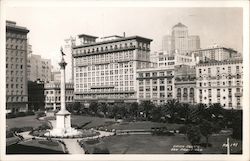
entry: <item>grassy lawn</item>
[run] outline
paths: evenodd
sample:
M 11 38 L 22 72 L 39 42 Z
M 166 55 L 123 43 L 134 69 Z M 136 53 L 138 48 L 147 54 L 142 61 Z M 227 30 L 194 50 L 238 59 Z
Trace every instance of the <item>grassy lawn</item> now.
M 105 144 L 109 150 L 111 154 L 183 154 L 186 152 L 185 149 L 179 147 L 177 151 L 170 150 L 172 149 L 174 145 L 178 145 L 183 146 L 185 147 L 190 145 L 189 141 L 187 139 L 184 135 L 168 136 L 162 136 L 142 135 L 125 135 L 121 136 L 114 136 L 107 138 L 104 139 Z M 210 141 L 210 143 L 214 146 L 207 148 L 201 148 L 201 153 L 212 154 L 226 154 L 226 148 L 222 148 L 222 144 L 226 142 L 226 136 L 211 136 Z M 232 148 L 233 151 L 237 151 L 241 148 L 241 143 L 239 143 L 238 148 Z M 231 139 L 232 141 L 233 143 L 233 139 Z
M 103 139 L 104 143 L 107 147 L 111 154 L 183 154 L 186 152 L 185 149 L 177 148 L 177 150 L 173 152 L 173 146 L 179 145 L 185 147 L 190 145 L 190 144 L 185 135 L 176 134 L 175 136 L 132 135 L 114 136 Z M 79 126 L 85 125 L 84 127 L 85 129 L 94 128 L 101 126 L 105 126 L 104 129 L 130 130 L 131 129 L 150 129 L 153 127 L 167 127 L 168 130 L 179 129 L 177 128 L 183 125 L 177 124 L 159 123 L 147 121 L 127 122 L 115 123 L 113 119 L 95 117 L 75 115 L 72 115 L 72 124 Z M 38 140 L 34 140 L 16 145 L 20 147 L 9 146 L 9 151 L 11 151 L 11 148 L 16 149 L 26 149 L 27 152 L 34 147 L 41 150 L 34 150 L 34 152 L 39 153 L 39 151 L 49 153 L 61 153 L 62 148 L 61 145 L 55 146 L 49 146 L 43 142 L 38 143 Z M 226 154 L 226 148 L 221 145 L 225 144 L 228 136 L 224 135 L 219 135 L 215 136 L 209 136 L 209 143 L 212 144 L 212 147 L 205 148 L 201 148 L 201 153 L 210 154 Z M 8 128 L 18 127 L 31 126 L 35 128 L 43 124 L 43 122 L 36 119 L 36 116 L 25 116 L 27 117 L 22 117 L 10 119 L 5 120 L 7 121 Z M 231 151 L 234 153 L 240 152 L 242 149 L 242 142 L 230 138 L 230 144 L 236 143 L 231 147 Z M 206 138 L 202 137 L 201 143 L 205 143 L 205 139 Z M 51 152 L 44 150 L 45 148 L 51 150 Z M 26 153 L 25 150 L 20 150 L 24 153 Z M 108 123 L 113 122 L 113 125 Z
M 188 144 L 189 142 L 182 136 L 162 136 L 142 135 L 126 135 L 122 136 L 114 136 L 104 139 L 104 141 L 111 154 L 172 154 L 170 153 L 175 154 L 181 153 L 180 154 L 183 152 L 172 152 L 171 149 L 175 144 Z
M 83 127 L 85 128 L 88 129 L 90 128 L 94 128 L 102 125 L 105 125 L 105 121 L 106 122 L 114 121 L 114 119 L 104 118 L 95 117 L 87 116 L 76 115 L 72 115 L 71 118 L 71 124 L 77 125 L 79 126 L 81 126 L 85 124 L 87 125 Z
M 17 137 L 9 137 L 11 138 L 6 138 L 6 146 L 8 146 L 16 143 L 20 141 L 21 140 Z
M 6 119 L 6 127 L 10 129 L 11 128 L 16 127 L 20 128 L 21 127 L 25 127 L 30 126 L 36 128 L 41 125 L 42 125 L 43 121 L 40 121 L 36 119 L 36 116 L 32 115 L 34 116 L 17 117 L 19 118 Z
M 133 122 L 128 122 L 116 123 L 115 124 L 114 119 L 104 118 L 94 117 L 88 116 L 72 115 L 71 120 L 72 124 L 76 125 L 81 126 L 85 124 L 84 128 L 88 129 L 91 128 L 95 128 L 99 126 L 107 126 L 104 128 L 111 129 L 117 129 L 121 130 L 126 129 L 150 129 L 153 127 L 166 127 L 169 129 L 176 129 L 180 126 L 183 126 L 179 124 L 177 124 L 159 123 L 147 121 Z M 36 119 L 36 116 L 25 116 L 27 117 L 22 117 L 10 119 L 6 119 L 7 126 L 8 128 L 30 126 L 35 128 L 41 125 L 45 121 L 40 121 Z M 114 122 L 114 124 L 107 124 L 111 122 Z
M 90 128 L 94 128 L 100 126 L 105 126 L 105 128 L 109 130 L 114 129 L 121 130 L 140 129 L 150 129 L 153 127 L 166 127 L 170 130 L 174 129 L 178 129 L 178 127 L 182 126 L 182 124 L 178 124 L 160 123 L 147 121 L 129 122 L 115 123 L 114 120 L 114 119 L 105 118 L 93 117 L 88 116 L 72 115 L 72 124 L 74 124 L 80 126 L 81 126 L 85 124 L 87 125 L 83 127 L 87 129 Z M 108 124 L 108 122 L 114 122 L 113 124 Z
M 124 130 L 141 129 L 151 129 L 153 127 L 167 127 L 167 129 L 171 130 L 175 129 L 179 129 L 177 128 L 183 125 L 181 124 L 173 124 L 165 123 L 161 123 L 146 121 L 140 121 L 136 122 L 127 122 L 114 124 L 107 127 L 107 129 L 111 129 Z
M 31 140 L 33 141 L 29 141 L 18 144 L 16 144 L 9 146 L 6 147 L 7 153 L 8 154 L 63 154 L 63 150 L 61 144 L 56 141 L 50 142 L 42 140 Z
M 212 145 L 212 147 L 206 148 L 203 152 L 207 154 L 218 154 L 216 153 L 220 154 L 221 153 L 226 154 L 227 152 L 227 148 L 222 146 L 224 144 L 226 144 L 227 140 L 227 138 L 228 136 L 218 135 L 220 136 L 210 136 L 209 139 L 209 143 L 213 144 Z M 232 145 L 230 149 L 231 153 L 236 153 L 240 151 L 241 149 L 242 151 L 242 141 L 237 140 L 233 139 L 230 137 L 229 137 L 230 139 L 230 144 L 236 143 L 238 145 Z M 202 142 L 205 142 L 205 139 L 203 138 Z

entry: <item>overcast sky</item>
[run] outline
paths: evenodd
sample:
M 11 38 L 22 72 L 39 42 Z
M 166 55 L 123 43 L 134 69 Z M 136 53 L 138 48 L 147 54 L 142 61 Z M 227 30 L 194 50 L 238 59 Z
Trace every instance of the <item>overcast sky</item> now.
M 28 35 L 31 46 L 32 44 L 33 54 L 41 55 L 45 58 L 51 58 L 54 65 L 58 66 L 60 47 L 64 45 L 64 40 L 71 35 L 73 36 L 84 33 L 100 37 L 111 35 L 122 35 L 125 31 L 127 36 L 137 35 L 153 39 L 151 47 L 152 51 L 156 51 L 161 49 L 162 36 L 170 33 L 172 26 L 180 22 L 188 26 L 190 36 L 191 35 L 200 35 L 201 47 L 204 48 L 216 44 L 222 45 L 233 48 L 242 53 L 242 8 L 153 8 L 136 7 L 124 8 L 107 8 L 103 7 L 99 8 L 91 7 L 70 7 L 72 8 L 61 7 L 57 8 L 53 7 L 11 7 L 13 8 L 8 7 L 6 10 L 6 18 L 9 20 L 16 21 L 18 25 L 27 27 L 30 31 Z

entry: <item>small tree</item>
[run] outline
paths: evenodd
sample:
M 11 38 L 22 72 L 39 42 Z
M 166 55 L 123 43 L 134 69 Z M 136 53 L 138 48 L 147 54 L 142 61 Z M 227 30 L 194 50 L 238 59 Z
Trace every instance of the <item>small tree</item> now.
M 73 105 L 73 111 L 77 113 L 78 114 L 79 114 L 81 107 L 81 106 L 80 102 L 75 102 Z
M 127 104 L 125 108 L 126 108 L 126 114 L 127 116 L 125 117 L 137 117 L 138 109 L 138 103 L 136 102 L 131 103 Z
M 233 132 L 232 137 L 236 139 L 242 140 L 242 110 L 240 110 L 236 112 L 234 117 L 234 121 L 232 122 L 232 126 Z
M 151 112 L 152 110 L 155 106 L 151 101 L 144 101 L 139 105 L 140 111 L 141 112 L 145 113 L 144 114 L 144 116 L 148 121 Z
M 201 122 L 199 127 L 200 127 L 201 134 L 206 138 L 206 147 L 208 147 L 208 139 L 211 134 L 212 134 L 213 130 L 213 126 L 212 122 L 208 121 L 203 119 Z
M 193 149 L 191 150 L 194 150 L 194 146 L 200 143 L 201 135 L 200 130 L 198 126 L 190 125 L 192 126 L 188 127 L 187 134 L 188 139 L 191 144 Z
M 152 109 L 152 114 L 151 112 L 152 116 L 152 121 L 159 122 L 160 121 L 162 116 L 161 111 L 161 107 L 159 106 L 157 107 L 156 107 Z
M 119 109 L 119 105 L 116 103 L 115 104 L 108 107 L 108 111 L 109 115 L 110 116 L 116 120 L 117 118 L 118 113 Z
M 118 103 L 117 106 L 117 113 L 120 118 L 124 118 L 127 112 L 125 106 L 125 104 L 123 103 Z
M 91 102 L 89 106 L 89 110 L 95 114 L 96 116 L 98 109 L 98 103 L 96 102 Z
M 106 115 L 108 111 L 108 107 L 107 103 L 103 102 L 104 103 L 98 103 L 98 107 L 99 111 L 103 113 L 103 114 L 106 119 Z

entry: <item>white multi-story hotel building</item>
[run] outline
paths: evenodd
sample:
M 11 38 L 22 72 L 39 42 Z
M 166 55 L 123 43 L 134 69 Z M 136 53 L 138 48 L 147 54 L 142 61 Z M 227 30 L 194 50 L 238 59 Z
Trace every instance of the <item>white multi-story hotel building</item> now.
M 243 85 L 242 76 L 243 72 L 242 60 L 226 60 L 222 61 L 213 61 L 201 63 L 197 64 L 196 69 L 196 73 L 197 81 L 196 83 L 197 103 L 203 103 L 208 105 L 214 103 L 219 103 L 225 108 L 233 108 L 238 109 L 242 108 L 242 101 Z
M 28 92 L 27 69 L 27 50 L 28 46 L 27 39 L 27 35 L 29 31 L 27 28 L 18 26 L 17 27 L 16 22 L 10 21 L 6 21 L 6 102 L 7 112 L 14 112 L 27 111 L 28 109 Z
M 151 100 L 153 103 L 158 105 L 166 103 L 168 99 L 173 99 L 174 95 L 175 95 L 174 86 L 174 68 L 172 67 L 165 67 L 161 68 L 153 68 L 141 69 L 137 71 L 137 89 L 138 93 L 137 96 L 139 102 L 146 100 Z
M 127 102 L 136 101 L 136 73 L 138 69 L 148 67 L 150 62 L 150 42 L 153 40 L 139 36 L 124 37 L 116 36 L 112 37 L 114 38 L 103 39 L 99 42 L 95 42 L 96 37 L 91 38 L 89 35 L 85 36 L 81 34 L 82 42 L 87 42 L 80 45 L 73 47 L 73 54 L 74 74 L 75 100 L 78 101 L 87 102 L 94 100 L 109 102 L 123 101 Z
M 53 110 L 60 109 L 61 102 L 60 85 L 60 81 L 52 81 L 48 83 L 45 83 L 44 85 L 45 103 L 45 109 L 48 111 Z M 74 101 L 74 84 L 72 83 L 66 83 L 65 86 L 65 95 L 66 107 L 67 105 L 67 104 L 75 102 Z

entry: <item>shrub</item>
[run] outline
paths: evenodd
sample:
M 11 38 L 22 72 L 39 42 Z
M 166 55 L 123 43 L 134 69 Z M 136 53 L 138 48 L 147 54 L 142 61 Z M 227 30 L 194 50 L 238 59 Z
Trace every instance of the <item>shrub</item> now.
M 6 114 L 6 118 L 8 119 L 12 118 L 21 117 L 28 116 L 36 114 L 35 113 L 31 111 L 27 111 L 29 112 L 24 112 L 10 113 Z
M 179 133 L 184 134 L 188 133 L 187 132 L 187 126 L 183 125 L 185 126 L 182 126 L 178 128 L 179 132 Z
M 6 138 L 14 137 L 13 132 L 11 131 L 6 131 Z
M 50 141 L 46 141 L 42 140 L 37 142 L 39 142 L 39 144 L 43 144 L 49 146 L 56 146 L 60 145 L 56 142 Z
M 37 114 L 37 118 L 43 117 L 46 116 L 45 112 L 41 111 L 43 112 L 38 112 Z
M 39 130 L 44 130 L 51 129 L 51 127 L 47 124 L 45 123 L 41 125 L 36 129 Z
M 233 131 L 232 138 L 242 140 L 242 118 L 240 117 L 236 117 L 233 123 L 232 122 L 232 127 Z
M 24 127 L 20 128 L 20 131 L 24 132 L 27 131 L 32 131 L 33 129 L 33 127 Z
M 85 141 L 85 143 L 91 145 L 96 144 L 100 142 L 98 139 L 92 139 L 94 140 L 89 140 Z
M 19 128 L 15 127 L 13 128 L 11 128 L 10 131 L 15 132 L 22 133 L 20 132 L 32 131 L 33 129 L 33 127 L 23 127 Z
M 107 147 L 102 146 L 100 147 L 94 147 L 93 152 L 93 154 L 110 154 L 110 153 Z
M 27 126 L 25 127 L 18 128 L 20 129 L 16 132 L 20 132 L 31 131 L 33 130 L 33 127 L 29 126 Z
M 16 117 L 22 117 L 26 116 L 26 113 L 24 112 L 18 112 L 17 114 L 16 112 Z
M 36 114 L 32 111 L 28 111 L 26 114 L 27 116 L 34 115 Z
M 71 127 L 77 129 L 81 128 L 77 125 L 75 124 L 74 124 L 72 124 Z
M 13 113 L 9 113 L 5 115 L 7 116 L 6 117 L 7 119 L 16 118 L 16 115 Z
M 14 127 L 15 128 L 11 128 L 10 131 L 13 132 L 17 132 L 21 129 L 20 128 Z
M 199 144 L 201 139 L 201 134 L 200 130 L 198 126 L 191 125 L 190 127 L 189 125 L 187 132 L 187 136 L 189 141 L 193 146 Z

